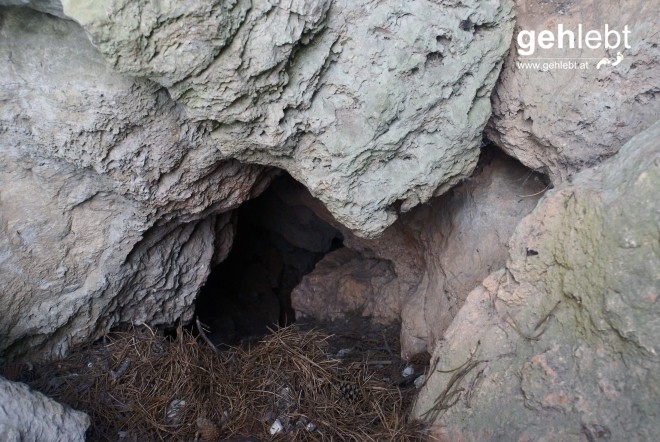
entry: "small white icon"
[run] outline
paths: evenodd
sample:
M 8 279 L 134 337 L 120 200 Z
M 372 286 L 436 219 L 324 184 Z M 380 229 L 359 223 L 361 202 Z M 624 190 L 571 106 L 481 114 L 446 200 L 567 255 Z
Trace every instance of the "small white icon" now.
M 618 52 L 615 60 L 605 57 L 599 61 L 596 67 L 600 70 L 601 66 L 607 65 L 616 66 L 624 59 L 624 57 L 621 52 Z

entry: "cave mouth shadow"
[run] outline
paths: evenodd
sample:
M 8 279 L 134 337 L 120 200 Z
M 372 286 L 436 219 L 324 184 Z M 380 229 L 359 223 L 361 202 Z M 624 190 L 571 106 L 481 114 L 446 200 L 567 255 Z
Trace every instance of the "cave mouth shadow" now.
M 291 292 L 326 254 L 343 246 L 343 238 L 340 232 L 318 216 L 305 202 L 313 199 L 307 189 L 288 174 L 283 173 L 259 196 L 242 204 L 235 212 L 233 222 L 236 230 L 231 250 L 226 259 L 213 268 L 195 303 L 195 314 L 204 327 L 206 337 L 216 346 L 231 346 L 261 338 L 274 329 L 287 326 L 295 322 L 295 314 L 291 301 Z

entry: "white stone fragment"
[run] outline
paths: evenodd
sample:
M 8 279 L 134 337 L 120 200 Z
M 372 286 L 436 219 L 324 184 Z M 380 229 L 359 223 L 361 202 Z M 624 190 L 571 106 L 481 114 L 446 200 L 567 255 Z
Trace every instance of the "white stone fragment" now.
M 283 426 L 282 422 L 278 419 L 277 418 L 271 426 L 269 431 L 271 435 L 274 435 L 279 433 L 283 430 Z

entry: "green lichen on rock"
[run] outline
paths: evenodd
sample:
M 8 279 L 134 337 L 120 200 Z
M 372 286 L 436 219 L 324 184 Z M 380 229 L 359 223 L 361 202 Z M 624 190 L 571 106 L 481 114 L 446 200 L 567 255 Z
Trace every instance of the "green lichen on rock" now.
M 212 143 L 226 158 L 283 168 L 319 198 L 338 221 L 364 237 L 376 237 L 398 218 L 397 206 L 404 212 L 450 189 L 476 168 L 483 131 L 491 112 L 490 96 L 510 45 L 514 24 L 513 1 L 475 2 L 436 2 L 428 0 L 412 2 L 356 2 L 341 0 L 304 0 L 289 2 L 212 0 L 207 2 L 130 0 L 91 1 L 63 0 L 64 13 L 81 25 L 101 54 L 117 71 L 152 80 L 168 89 L 168 94 L 192 120 L 212 124 Z M 460 27 L 468 16 L 473 28 Z
M 419 398 L 413 415 L 433 420 L 437 434 L 450 440 L 540 439 L 545 440 L 651 440 L 660 430 L 660 385 L 659 364 L 660 305 L 657 301 L 660 282 L 660 202 L 656 194 L 660 186 L 660 122 L 627 143 L 618 154 L 597 167 L 583 171 L 545 197 L 533 213 L 523 220 L 510 240 L 510 257 L 506 269 L 492 274 L 472 292 L 435 352 L 436 368 Z M 482 362 L 457 383 L 452 368 L 459 367 L 470 357 Z M 456 401 L 448 409 L 436 399 L 453 381 Z

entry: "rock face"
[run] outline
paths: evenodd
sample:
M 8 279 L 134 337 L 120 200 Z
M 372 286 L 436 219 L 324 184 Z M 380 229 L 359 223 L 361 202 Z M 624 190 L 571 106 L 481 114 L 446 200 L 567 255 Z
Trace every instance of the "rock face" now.
M 34 442 L 85 441 L 85 433 L 90 423 L 89 418 L 86 414 L 65 407 L 37 392 L 31 391 L 26 385 L 8 381 L 0 376 L 0 439 L 9 442 Z
M 487 2 L 359 2 L 316 0 L 293 2 L 231 2 L 63 1 L 61 10 L 58 1 L 4 0 L 3 5 L 22 5 L 54 15 L 17 8 L 0 9 L 0 303 L 8 310 L 0 324 L 0 354 L 19 354 L 29 349 L 47 356 L 101 335 L 120 321 L 167 323 L 191 317 L 193 300 L 208 275 L 210 263 L 221 261 L 231 247 L 232 231 L 228 212 L 264 189 L 273 171 L 253 163 L 284 167 L 319 197 L 340 222 L 363 236 L 375 235 L 394 222 L 398 214 L 444 191 L 475 168 L 483 127 L 490 115 L 489 95 L 497 76 L 514 27 L 511 0 Z
M 415 416 L 431 420 L 440 439 L 654 439 L 660 429 L 657 418 L 660 259 L 658 250 L 659 124 L 631 139 L 660 115 L 659 38 L 653 1 L 622 0 L 615 8 L 605 2 L 518 0 L 518 26 L 526 30 L 556 29 L 558 16 L 566 29 L 630 26 L 629 45 L 620 64 L 582 70 L 521 69 L 514 44 L 492 100 L 494 113 L 485 131 L 493 142 L 531 168 L 544 171 L 559 186 L 534 210 L 547 184 L 519 164 L 498 155 L 478 164 L 483 131 L 491 115 L 491 93 L 509 47 L 514 25 L 514 0 L 381 1 L 319 0 L 150 1 L 146 0 L 0 0 L 0 308 L 0 358 L 9 359 L 28 352 L 48 358 L 95 339 L 120 322 L 163 324 L 191 320 L 194 301 L 214 265 L 227 259 L 236 233 L 234 209 L 263 192 L 281 167 L 307 187 L 266 212 L 278 213 L 278 220 L 250 220 L 280 241 L 263 246 L 266 264 L 242 275 L 257 287 L 243 299 L 248 309 L 271 302 L 266 323 L 289 321 L 290 310 L 327 320 L 353 313 L 385 322 L 401 321 L 404 356 L 435 348 L 435 368 L 416 405 Z M 82 440 L 88 419 L 0 378 L 0 440 Z M 291 307 L 276 296 L 275 287 L 291 287 L 326 251 L 331 250 L 294 290 Z M 273 252 L 306 255 L 297 268 Z M 575 55 L 597 61 L 607 54 L 594 50 Z M 563 49 L 548 49 L 539 57 L 567 57 Z M 284 223 L 290 207 L 295 223 Z M 615 155 L 602 165 L 581 171 Z
M 511 240 L 511 251 L 507 266 L 486 278 L 481 286 L 473 290 L 433 355 L 436 370 L 420 394 L 414 414 L 434 421 L 440 440 L 655 440 L 660 428 L 657 417 L 660 388 L 659 354 L 660 310 L 657 291 L 660 286 L 660 253 L 658 249 L 660 209 L 657 191 L 660 186 L 660 122 L 628 142 L 614 157 L 600 165 L 584 171 L 546 196 L 537 209 L 520 223 Z
M 321 319 L 334 319 L 349 314 L 368 316 L 380 322 L 402 321 L 402 348 L 405 356 L 433 349 L 472 289 L 492 271 L 504 265 L 507 255 L 507 242 L 518 222 L 534 208 L 545 187 L 537 175 L 502 154 L 495 153 L 484 157 L 474 176 L 448 193 L 405 214 L 378 239 L 370 240 L 359 238 L 343 228 L 345 248 L 327 255 L 292 292 L 292 302 L 298 316 L 311 316 Z M 310 201 L 309 205 L 322 214 L 322 208 Z
M 527 60 L 518 54 L 514 40 L 492 98 L 493 114 L 486 131 L 487 136 L 505 151 L 531 168 L 549 175 L 556 184 L 581 169 L 592 166 L 615 153 L 629 139 L 654 123 L 660 113 L 660 72 L 657 67 L 657 61 L 660 57 L 660 35 L 657 31 L 657 6 L 642 0 L 626 0 L 615 3 L 533 0 L 518 0 L 516 4 L 517 30 L 543 31 L 552 30 L 556 35 L 558 24 L 577 34 L 578 25 L 582 25 L 585 33 L 589 30 L 597 30 L 604 34 L 604 26 L 621 33 L 627 24 L 630 33 L 628 37 L 629 49 L 621 47 L 624 58 L 618 66 L 604 66 L 597 70 L 595 66 L 602 57 L 616 58 L 616 49 L 607 53 L 604 49 L 568 48 L 568 39 L 564 48 L 541 49 L 536 45 L 535 52 L 528 57 L 541 57 L 545 60 Z M 562 61 L 571 57 L 575 60 L 591 63 L 589 69 L 543 69 L 543 62 Z M 518 62 L 539 62 L 538 68 L 519 69 Z M 613 34 L 610 39 L 613 46 L 616 40 Z M 624 34 L 620 34 L 622 47 Z
M 28 7 L 32 9 L 65 19 L 69 19 L 63 13 L 61 1 L 57 0 L 0 0 L 0 7 L 7 6 Z
M 308 317 L 326 321 L 339 319 L 351 314 L 374 318 L 381 321 L 395 321 L 400 315 L 400 299 L 392 291 L 392 287 L 398 285 L 392 263 L 384 259 L 368 258 L 349 248 L 342 248 L 328 254 L 303 280 L 292 292 L 292 303 L 295 310 L 297 319 Z
M 20 353 L 41 350 L 43 356 L 66 351 L 70 345 L 98 337 L 119 321 L 170 323 L 180 317 L 190 318 L 192 301 L 205 280 L 213 255 L 226 254 L 231 245 L 231 229 L 227 230 L 228 215 L 220 215 L 260 192 L 269 183 L 270 170 L 225 159 L 208 144 L 211 129 L 205 124 L 193 124 L 159 86 L 147 80 L 134 79 L 111 71 L 77 24 L 25 9 L 2 9 L 0 15 L 0 301 L 5 313 L 0 320 L 0 353 Z
M 339 222 L 363 236 L 375 236 L 397 219 L 396 205 L 405 211 L 447 190 L 475 168 L 484 127 L 490 115 L 490 94 L 514 29 L 511 0 L 434 2 L 426 0 L 403 2 L 329 0 L 204 2 L 175 1 L 164 3 L 120 0 L 108 2 L 63 0 L 64 13 L 82 25 L 114 69 L 161 83 L 194 121 L 209 121 L 215 146 L 227 157 L 284 168 L 324 203 Z

